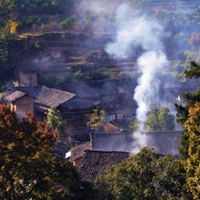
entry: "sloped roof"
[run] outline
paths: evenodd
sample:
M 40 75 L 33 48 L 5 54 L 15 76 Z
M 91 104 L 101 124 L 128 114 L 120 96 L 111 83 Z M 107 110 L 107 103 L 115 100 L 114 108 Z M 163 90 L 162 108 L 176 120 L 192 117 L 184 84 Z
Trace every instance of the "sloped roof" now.
M 98 176 L 106 173 L 107 169 L 118 163 L 122 162 L 124 160 L 129 157 L 129 153 L 125 152 L 109 152 L 97 151 L 93 151 L 87 150 L 85 153 L 85 155 L 81 166 L 79 169 L 79 171 L 84 182 L 85 181 L 90 181 L 88 182 L 95 180 L 97 177 Z
M 61 104 L 61 107 L 67 108 L 71 110 L 75 109 L 79 110 L 80 109 L 85 109 L 94 107 L 94 102 L 88 99 L 86 99 L 76 96 L 73 97 L 67 101 Z
M 102 87 L 102 95 L 105 95 L 118 94 L 119 92 L 117 87 L 116 84 L 115 84 L 112 82 L 105 82 Z
M 18 99 L 26 95 L 26 94 L 20 91 L 16 91 L 12 93 L 5 98 L 7 101 L 12 102 L 13 102 Z
M 39 93 L 41 90 L 43 86 L 37 85 L 38 86 L 23 87 L 22 86 L 13 88 L 15 91 L 20 91 L 25 93 L 30 96 L 34 98 L 36 98 Z
M 86 142 L 86 143 L 79 145 L 73 148 L 68 151 L 69 152 L 71 153 L 70 158 L 72 161 L 76 160 L 76 159 L 84 156 L 85 155 L 85 151 L 87 150 L 91 150 L 91 144 L 90 142 Z
M 55 87 L 59 89 L 64 90 L 77 94 L 79 96 L 84 98 L 89 97 L 97 97 L 101 95 L 101 88 L 97 85 L 92 85 L 92 83 L 88 84 L 90 83 L 82 82 L 78 82 L 76 83 L 60 84 L 55 85 Z
M 106 133 L 118 133 L 123 131 L 124 130 L 110 123 L 107 123 L 104 127 L 104 129 Z
M 2 93 L 1 92 L 0 99 L 0 103 L 6 103 L 7 100 L 6 99 L 9 95 L 13 93 L 13 91 L 6 91 Z
M 126 92 L 134 92 L 135 88 L 137 84 L 137 77 L 133 77 L 135 78 L 118 79 L 114 80 L 93 81 L 89 82 L 81 82 L 73 83 L 59 84 L 55 85 L 55 87 L 62 90 L 66 90 L 70 92 L 74 93 L 81 97 L 88 98 L 92 97 L 92 98 L 101 96 L 102 95 L 108 95 Z
M 154 148 L 156 152 L 157 152 L 163 155 L 170 155 L 177 156 L 179 155 L 178 150 L 180 143 L 181 131 L 173 131 L 169 132 L 154 132 L 142 133 L 141 132 L 142 136 L 140 141 L 140 135 L 137 134 L 139 133 L 132 134 L 134 133 L 128 133 L 124 132 L 120 133 L 91 133 L 91 137 L 92 147 L 93 150 L 102 151 L 118 151 L 129 152 L 133 152 L 135 148 L 137 148 L 141 149 L 144 147 Z
M 69 100 L 75 96 L 75 94 L 68 92 L 56 89 L 50 88 L 45 87 L 43 86 L 36 98 L 37 98 L 35 102 L 38 103 L 51 107 L 56 107 L 65 102 Z
M 94 103 L 93 101 L 88 99 L 82 98 L 73 93 L 53 88 L 49 88 L 44 86 L 33 86 L 29 87 L 14 87 L 12 91 L 2 93 L 2 98 L 1 102 L 13 101 L 25 95 L 27 95 L 35 99 L 35 103 L 41 104 L 48 107 L 58 107 L 59 105 L 63 107 L 63 108 L 74 109 L 86 109 L 94 107 Z

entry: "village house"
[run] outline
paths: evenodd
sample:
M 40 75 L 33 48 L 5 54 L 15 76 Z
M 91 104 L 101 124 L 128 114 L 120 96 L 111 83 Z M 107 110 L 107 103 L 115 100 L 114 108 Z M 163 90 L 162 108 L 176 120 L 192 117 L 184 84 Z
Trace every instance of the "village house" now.
M 84 181 L 92 181 L 101 174 L 105 174 L 107 169 L 111 167 L 116 164 L 121 162 L 128 157 L 137 153 L 144 147 L 152 148 L 158 153 L 162 155 L 169 155 L 177 157 L 180 155 L 178 151 L 180 144 L 181 131 L 172 131 L 170 132 L 158 132 L 132 133 L 125 132 L 115 133 L 91 133 L 90 141 L 77 146 L 67 151 L 65 158 L 70 160 L 78 169 Z
M 59 84 L 54 87 L 56 88 L 74 93 L 81 97 L 94 101 L 97 106 L 101 109 L 105 110 L 107 115 L 107 119 L 110 121 L 126 119 L 130 117 L 135 115 L 135 111 L 137 107 L 137 105 L 133 97 L 134 92 L 137 81 L 135 78 L 131 78 L 127 79 L 100 81 L 83 82 L 73 83 Z
M 63 118 L 67 120 L 69 126 L 76 127 L 76 128 L 86 126 L 86 115 L 92 113 L 93 109 L 97 107 L 92 100 L 81 97 L 76 94 L 70 92 L 52 88 L 44 87 L 46 86 L 37 85 L 37 71 L 30 66 L 29 68 L 16 68 L 16 78 L 15 87 L 9 89 L 9 91 L 3 93 L 1 102 L 5 103 L 9 103 L 10 109 L 17 112 L 18 116 L 23 116 L 25 112 L 31 112 L 35 113 L 38 118 L 42 120 L 46 119 L 46 116 L 50 108 L 57 108 L 62 114 Z
M 21 118 L 24 114 L 24 112 L 32 112 L 34 111 L 33 104 L 34 99 L 30 96 L 23 92 L 19 91 L 13 91 L 15 92 L 11 93 L 6 97 L 5 96 L 5 100 L 8 104 L 11 110 L 16 112 L 19 117 Z
M 37 84 L 37 70 L 35 66 L 33 67 L 34 66 L 30 66 L 28 67 L 19 67 L 15 69 L 15 74 L 16 82 L 14 82 L 14 83 L 16 87 L 23 86 L 27 87 L 32 86 L 36 86 Z

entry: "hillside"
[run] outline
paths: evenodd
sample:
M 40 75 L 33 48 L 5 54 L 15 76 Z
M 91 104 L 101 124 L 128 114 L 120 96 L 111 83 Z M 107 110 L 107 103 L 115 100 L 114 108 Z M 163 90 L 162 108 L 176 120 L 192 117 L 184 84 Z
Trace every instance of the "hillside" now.
M 132 50 L 131 56 L 127 59 L 115 59 L 105 51 L 105 46 L 110 42 L 115 41 L 115 34 L 112 29 L 115 25 L 115 11 L 122 1 L 112 1 L 108 4 L 108 8 L 100 9 L 105 4 L 104 0 L 100 3 L 87 0 L 83 1 L 72 1 L 68 0 L 62 1 L 57 0 L 51 1 L 24 1 L 15 3 L 14 9 L 8 9 L 6 18 L 1 20 L 9 23 L 10 31 L 14 33 L 17 43 L 14 48 L 10 47 L 4 47 L 8 50 L 7 57 L 14 55 L 15 64 L 2 61 L 1 66 L 5 64 L 12 69 L 16 66 L 24 67 L 32 65 L 36 65 L 40 78 L 41 84 L 51 84 L 81 80 L 88 81 L 101 79 L 112 79 L 128 77 L 132 77 L 137 74 L 136 65 L 137 58 L 143 51 L 140 47 Z M 164 49 L 171 63 L 165 73 L 173 72 L 177 77 L 187 65 L 188 59 L 194 59 L 198 60 L 198 56 L 194 53 L 200 36 L 197 35 L 200 18 L 200 13 L 195 1 L 167 1 L 162 2 L 154 0 L 155 1 L 146 1 L 146 4 L 135 1 L 131 3 L 138 15 L 143 15 L 144 10 L 153 20 L 157 20 L 164 28 L 166 32 L 162 36 L 164 45 Z M 13 30 L 16 22 L 16 30 Z M 6 13 L 5 8 L 2 12 Z M 1 46 L 2 51 L 4 51 L 3 47 Z M 50 81 L 47 77 L 51 77 Z

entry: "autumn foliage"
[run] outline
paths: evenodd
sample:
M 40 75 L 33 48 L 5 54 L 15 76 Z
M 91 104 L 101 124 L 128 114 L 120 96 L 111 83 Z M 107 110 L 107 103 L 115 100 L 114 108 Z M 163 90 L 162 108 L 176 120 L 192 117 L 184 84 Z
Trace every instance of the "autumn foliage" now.
M 187 121 L 186 122 L 184 127 L 189 134 L 189 143 L 188 154 L 188 158 L 186 161 L 187 180 L 187 183 L 192 194 L 194 199 L 200 199 L 200 102 L 196 102 L 194 106 L 189 109 L 189 116 Z
M 80 191 L 81 187 L 78 174 L 69 162 L 67 162 L 54 156 L 52 150 L 56 137 L 55 132 L 46 124 L 37 120 L 38 119 L 29 113 L 22 119 L 18 120 L 16 113 L 9 110 L 7 106 L 3 105 L 0 105 L 0 199 L 42 199 L 79 199 Z

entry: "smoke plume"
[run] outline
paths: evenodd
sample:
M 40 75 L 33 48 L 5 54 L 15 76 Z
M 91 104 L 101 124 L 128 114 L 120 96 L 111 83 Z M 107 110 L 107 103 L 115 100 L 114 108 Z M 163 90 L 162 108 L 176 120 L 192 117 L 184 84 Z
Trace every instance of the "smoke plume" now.
M 143 52 L 137 59 L 137 64 L 139 72 L 141 75 L 138 81 L 138 85 L 135 90 L 134 98 L 138 104 L 138 108 L 136 112 L 137 119 L 140 123 L 140 130 L 143 130 L 146 119 L 146 115 L 150 108 L 150 107 L 156 100 L 155 95 L 156 97 L 157 88 L 159 83 L 157 79 L 158 74 L 162 73 L 163 69 L 167 66 L 168 62 L 163 50 L 163 45 L 161 40 L 163 33 L 163 29 L 161 25 L 153 19 L 145 15 L 139 16 L 132 11 L 128 4 L 123 4 L 117 9 L 116 16 L 116 22 L 117 28 L 116 35 L 113 42 L 108 44 L 105 49 L 112 56 L 117 59 L 125 59 L 129 57 L 133 56 L 134 52 L 137 48 L 142 48 Z

